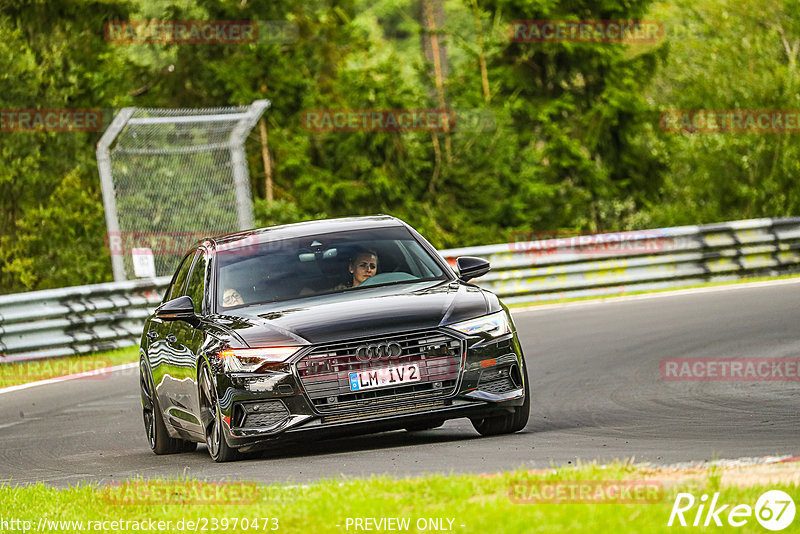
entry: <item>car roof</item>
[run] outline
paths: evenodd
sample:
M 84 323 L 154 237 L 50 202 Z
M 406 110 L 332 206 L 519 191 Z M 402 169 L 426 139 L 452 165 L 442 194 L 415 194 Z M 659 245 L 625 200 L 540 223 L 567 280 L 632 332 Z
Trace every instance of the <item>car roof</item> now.
M 369 229 L 389 227 L 401 227 L 406 226 L 404 222 L 394 217 L 386 215 L 377 215 L 375 216 L 352 217 L 333 219 L 316 220 L 262 228 L 237 232 L 214 237 L 203 240 L 212 242 L 218 245 L 234 246 L 238 240 L 250 246 L 275 240 L 299 237 L 342 231 Z

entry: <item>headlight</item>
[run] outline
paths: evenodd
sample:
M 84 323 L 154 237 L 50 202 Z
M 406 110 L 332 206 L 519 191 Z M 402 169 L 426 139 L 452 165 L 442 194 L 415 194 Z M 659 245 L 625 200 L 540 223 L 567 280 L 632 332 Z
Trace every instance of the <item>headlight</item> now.
M 281 363 L 286 361 L 298 351 L 300 347 L 264 347 L 266 348 L 243 349 L 227 349 L 220 352 L 219 357 L 223 360 L 224 366 L 226 372 L 252 372 L 256 371 L 265 364 L 270 363 Z
M 490 335 L 492 337 L 496 337 L 511 332 L 511 327 L 505 311 L 501 311 L 496 313 L 465 321 L 449 325 L 448 327 L 471 336 L 483 333 Z

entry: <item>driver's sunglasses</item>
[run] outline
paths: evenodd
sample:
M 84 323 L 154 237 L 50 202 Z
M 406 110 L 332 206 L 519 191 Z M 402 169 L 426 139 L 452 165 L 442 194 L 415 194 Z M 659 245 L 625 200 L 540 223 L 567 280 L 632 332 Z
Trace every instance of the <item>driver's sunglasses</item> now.
M 238 292 L 234 292 L 234 293 L 227 294 L 229 295 L 223 297 L 223 304 L 227 305 L 232 304 L 234 304 L 242 298 Z

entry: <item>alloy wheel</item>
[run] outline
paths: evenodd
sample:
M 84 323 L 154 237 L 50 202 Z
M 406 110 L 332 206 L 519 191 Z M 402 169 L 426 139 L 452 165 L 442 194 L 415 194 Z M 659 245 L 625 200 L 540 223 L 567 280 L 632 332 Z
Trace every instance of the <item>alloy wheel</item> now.
M 150 374 L 144 359 L 140 359 L 140 384 L 142 403 L 143 417 L 145 429 L 150 446 L 154 449 L 156 445 L 156 431 L 152 383 L 150 378 Z
M 203 394 L 205 407 L 211 414 L 210 420 L 205 426 L 206 439 L 208 448 L 212 457 L 216 458 L 219 454 L 222 437 L 221 416 L 217 394 L 207 366 L 203 365 L 201 373 L 201 386 Z

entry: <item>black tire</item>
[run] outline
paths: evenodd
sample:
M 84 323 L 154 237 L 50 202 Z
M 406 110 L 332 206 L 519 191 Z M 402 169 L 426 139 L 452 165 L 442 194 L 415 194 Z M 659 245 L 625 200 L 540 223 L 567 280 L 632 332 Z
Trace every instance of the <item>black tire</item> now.
M 523 360 L 523 374 L 525 398 L 522 406 L 514 407 L 513 413 L 511 413 L 471 420 L 474 428 L 483 436 L 490 436 L 506 434 L 517 432 L 524 429 L 529 419 L 530 407 L 530 387 L 526 367 Z
M 197 444 L 190 441 L 170 437 L 166 428 L 159 406 L 151 374 L 145 358 L 140 357 L 140 389 L 142 401 L 144 426 L 151 449 L 154 453 L 159 455 L 189 452 L 195 449 Z
M 240 456 L 238 450 L 229 446 L 224 435 L 222 417 L 217 392 L 207 364 L 203 362 L 200 369 L 199 376 L 202 421 L 205 431 L 207 447 L 212 458 L 219 463 L 237 460 Z
M 197 448 L 198 443 L 197 442 L 189 441 L 184 441 L 181 452 L 187 453 L 190 452 L 194 452 Z

